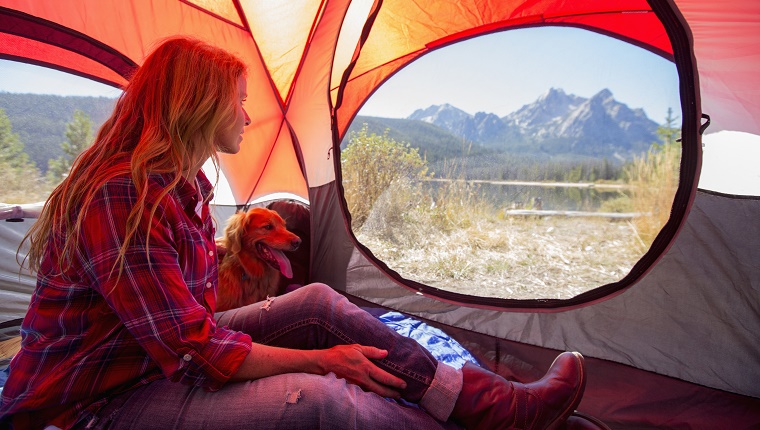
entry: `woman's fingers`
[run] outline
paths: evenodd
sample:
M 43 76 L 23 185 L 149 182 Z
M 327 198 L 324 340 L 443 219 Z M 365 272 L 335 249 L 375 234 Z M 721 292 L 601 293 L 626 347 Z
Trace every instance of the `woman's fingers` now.
M 367 391 L 374 392 L 384 397 L 400 398 L 400 390 L 406 389 L 406 383 L 401 379 L 381 369 L 370 360 L 378 360 L 387 357 L 387 351 L 373 347 L 358 345 L 339 345 L 328 350 L 335 354 L 332 359 L 335 360 L 329 370 L 334 372 L 337 376 L 343 378 Z
M 380 383 L 380 384 L 402 390 L 406 388 L 406 384 L 404 380 L 393 375 L 370 362 L 370 371 L 369 375 L 371 379 Z M 375 347 L 357 345 L 365 357 L 369 359 L 384 359 L 388 354 L 387 350 L 383 350 Z
M 387 350 L 385 350 L 370 346 L 354 345 L 358 347 L 365 357 L 372 359 L 381 359 L 385 358 L 388 354 Z

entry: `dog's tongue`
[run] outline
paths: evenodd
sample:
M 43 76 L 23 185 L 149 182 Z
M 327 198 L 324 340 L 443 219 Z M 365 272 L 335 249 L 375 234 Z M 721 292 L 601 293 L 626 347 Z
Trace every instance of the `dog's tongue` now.
M 289 259 L 285 256 L 283 252 L 272 248 L 269 248 L 270 251 L 277 262 L 280 271 L 285 277 L 289 279 L 293 277 L 292 268 Z

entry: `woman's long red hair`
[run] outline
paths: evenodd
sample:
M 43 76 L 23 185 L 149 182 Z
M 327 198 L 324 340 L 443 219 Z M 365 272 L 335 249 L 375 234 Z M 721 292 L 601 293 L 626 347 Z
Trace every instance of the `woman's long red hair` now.
M 29 269 L 38 271 L 47 245 L 53 234 L 63 239 L 63 248 L 57 254 L 69 259 L 76 254 L 84 216 L 98 190 L 108 181 L 117 176 L 129 174 L 136 187 L 137 200 L 126 222 L 127 229 L 117 262 L 120 274 L 125 251 L 139 227 L 150 229 L 151 225 L 139 226 L 147 209 L 153 217 L 156 206 L 146 201 L 148 176 L 154 173 L 175 173 L 173 181 L 162 191 L 161 199 L 177 185 L 183 173 L 210 157 L 218 167 L 214 135 L 231 125 L 238 105 L 237 81 L 246 71 L 245 63 L 229 53 L 199 40 L 181 37 L 169 39 L 160 44 L 145 60 L 132 77 L 117 102 L 110 118 L 102 125 L 92 146 L 84 151 L 74 162 L 70 173 L 49 197 L 40 217 L 31 228 L 25 239 L 30 240 Z M 72 261 L 68 260 L 58 262 L 61 271 Z

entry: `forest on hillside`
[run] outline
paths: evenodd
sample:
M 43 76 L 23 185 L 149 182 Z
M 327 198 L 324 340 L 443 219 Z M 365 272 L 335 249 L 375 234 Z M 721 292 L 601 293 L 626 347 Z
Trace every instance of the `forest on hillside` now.
M 413 148 L 417 148 L 419 154 L 426 162 L 433 177 L 442 178 L 497 180 L 565 181 L 569 182 L 588 181 L 592 182 L 601 180 L 612 181 L 621 179 L 623 173 L 622 164 L 611 159 L 569 154 L 549 154 L 537 152 L 505 152 L 467 141 L 438 126 L 421 121 L 415 120 L 356 116 L 340 146 L 344 151 L 350 139 L 366 127 L 366 132 L 386 137 L 397 142 L 407 143 Z
M 61 157 L 64 153 L 61 144 L 66 141 L 66 125 L 74 120 L 74 111 L 79 110 L 88 116 L 93 124 L 93 134 L 111 113 L 116 99 L 104 97 L 89 97 L 23 94 L 0 92 L 0 107 L 8 118 L 13 132 L 17 135 L 19 140 L 23 145 L 24 151 L 42 174 L 47 173 L 48 161 Z
M 569 154 L 552 154 L 536 152 L 520 153 L 504 152 L 465 140 L 436 125 L 416 120 L 358 116 L 349 129 L 341 147 L 345 150 L 347 142 L 363 127 L 367 132 L 383 136 L 417 150 L 425 164 L 431 177 L 455 179 L 552 181 L 573 182 L 620 181 L 624 174 L 622 165 L 609 159 Z M 15 168 L 21 166 L 27 181 L 35 177 L 45 178 L 48 187 L 60 180 L 79 150 L 87 146 L 113 108 L 116 99 L 103 97 L 87 97 L 23 94 L 0 92 L 0 115 L 8 122 L 2 126 L 5 137 L 0 136 L 0 151 L 6 151 L 5 155 L 22 154 Z M 674 118 L 668 117 L 668 126 L 658 132 L 672 133 Z M 11 139 L 4 143 L 2 139 Z
M 112 109 L 114 99 L 89 97 L 67 97 L 21 94 L 0 93 L 0 184 L 0 202 L 8 204 L 30 203 L 44 201 L 53 189 L 68 174 L 74 159 L 91 144 L 96 130 Z M 94 124 L 93 117 L 99 122 Z

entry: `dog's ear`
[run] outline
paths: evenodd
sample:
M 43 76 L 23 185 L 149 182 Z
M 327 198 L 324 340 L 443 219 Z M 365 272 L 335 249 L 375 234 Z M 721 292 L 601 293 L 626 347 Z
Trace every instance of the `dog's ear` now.
M 225 236 L 227 239 L 227 252 L 233 255 L 237 254 L 243 249 L 243 237 L 245 230 L 245 226 L 247 217 L 245 212 L 238 212 L 231 216 L 228 222 L 228 224 L 225 230 Z

